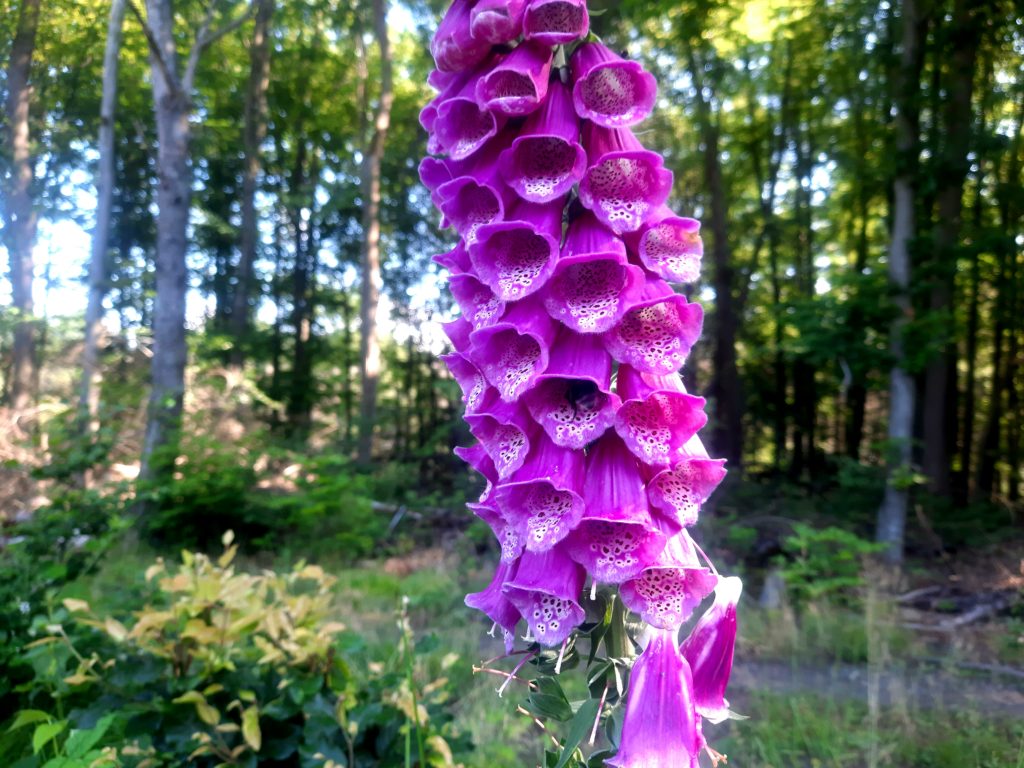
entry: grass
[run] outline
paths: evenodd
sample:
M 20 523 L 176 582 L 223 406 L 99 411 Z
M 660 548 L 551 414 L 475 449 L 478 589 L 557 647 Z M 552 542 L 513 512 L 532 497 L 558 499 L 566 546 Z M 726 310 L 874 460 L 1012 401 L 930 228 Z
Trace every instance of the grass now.
M 874 726 L 867 706 L 856 702 L 840 702 L 812 694 L 781 696 L 762 692 L 750 698 L 745 704 L 751 715 L 750 720 L 728 725 L 724 736 L 718 739 L 711 728 L 706 734 L 718 749 L 729 754 L 730 764 L 745 768 L 869 768 L 873 765 L 888 768 L 1024 768 L 1024 723 L 990 720 L 974 713 L 952 713 L 916 712 L 901 716 L 883 713 Z

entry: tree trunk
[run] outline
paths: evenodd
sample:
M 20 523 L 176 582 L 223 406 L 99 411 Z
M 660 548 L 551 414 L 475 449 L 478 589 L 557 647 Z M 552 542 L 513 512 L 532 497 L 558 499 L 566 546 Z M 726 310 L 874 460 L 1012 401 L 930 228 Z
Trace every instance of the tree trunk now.
M 153 323 L 152 385 L 139 480 L 155 480 L 173 467 L 175 449 L 180 431 L 184 392 L 184 374 L 187 354 L 185 328 L 187 277 L 186 255 L 192 179 L 189 163 L 190 101 L 180 84 L 169 79 L 178 70 L 170 0 L 147 0 L 147 20 L 158 49 L 150 51 L 153 95 L 158 141 L 157 242 L 155 272 L 156 286 Z
M 99 361 L 99 348 L 104 299 L 108 277 L 108 248 L 115 177 L 115 149 L 114 120 L 117 100 L 118 68 L 126 0 L 113 0 L 109 16 L 104 61 L 98 149 L 99 154 L 97 187 L 96 219 L 93 234 L 88 276 L 89 289 L 85 320 L 79 405 L 79 428 L 83 434 L 92 434 L 98 427 L 99 389 L 100 380 Z
M 297 204 L 291 215 L 294 238 L 294 260 L 291 326 L 293 334 L 292 365 L 287 407 L 289 428 L 293 435 L 303 439 L 308 435 L 312 419 L 312 361 L 309 348 L 312 332 L 312 287 L 315 281 L 316 246 L 314 240 L 312 215 L 306 216 L 301 201 L 309 183 L 310 211 L 315 204 L 315 192 L 318 173 L 316 158 L 312 160 L 307 171 L 307 143 L 304 137 L 299 140 L 289 186 L 289 195 Z
M 380 369 L 380 352 L 377 334 L 377 317 L 381 279 L 380 237 L 381 165 L 390 120 L 393 97 L 392 82 L 392 62 L 386 15 L 386 0 L 373 0 L 374 27 L 380 53 L 381 71 L 381 87 L 377 109 L 374 118 L 373 136 L 363 158 L 362 171 L 363 219 L 362 282 L 360 315 L 361 327 L 360 362 L 361 384 L 360 423 L 357 457 L 361 464 L 369 464 L 372 457 L 378 381 Z
M 37 326 L 35 321 L 32 291 L 34 273 L 33 252 L 36 237 L 37 217 L 32 198 L 33 162 L 31 151 L 29 117 L 33 88 L 30 81 L 40 10 L 40 0 L 22 0 L 15 37 L 12 43 L 7 74 L 7 101 L 6 108 L 11 164 L 9 185 L 6 191 L 5 222 L 4 232 L 9 259 L 13 306 L 16 314 L 12 352 L 12 363 L 9 387 L 10 404 L 16 418 L 23 423 L 28 423 L 35 395 Z
M 952 301 L 961 224 L 963 186 L 969 163 L 973 87 L 980 30 L 980 12 L 971 0 L 955 0 L 950 37 L 954 46 L 950 56 L 948 93 L 943 118 L 944 150 L 939 153 L 937 188 L 937 221 L 934 233 L 934 256 L 936 269 L 929 300 L 929 311 L 947 316 L 948 323 L 952 324 Z M 923 469 L 928 478 L 929 490 L 936 495 L 947 496 L 951 489 L 951 459 L 955 445 L 956 406 L 955 367 L 956 348 L 948 339 L 940 352 L 929 361 L 925 374 L 923 438 L 924 442 Z
M 890 565 L 900 565 L 903 559 L 905 523 L 910 490 L 905 480 L 910 468 L 915 394 L 913 379 L 906 369 L 907 358 L 903 335 L 905 327 L 912 314 L 910 287 L 912 269 L 910 243 L 916 233 L 915 202 L 919 116 L 917 104 L 922 63 L 921 45 L 924 29 L 915 0 L 901 0 L 902 43 L 898 91 L 896 97 L 897 169 L 893 184 L 892 228 L 888 268 L 893 297 L 898 313 L 891 327 L 890 349 L 894 363 L 890 373 L 890 405 L 888 435 L 891 444 L 886 490 L 877 518 L 877 540 L 888 546 L 882 556 Z
M 713 374 L 708 393 L 713 400 L 714 422 L 711 433 L 711 442 L 717 454 L 726 459 L 733 468 L 741 469 L 743 443 L 739 381 L 736 351 L 739 318 L 735 293 L 735 269 L 727 236 L 728 205 L 724 187 L 719 149 L 719 125 L 713 120 L 711 107 L 705 94 L 704 69 L 691 42 L 687 48 L 688 63 L 697 96 L 697 109 L 700 134 L 703 145 L 703 172 L 710 217 L 712 240 L 713 287 L 715 292 L 714 332 L 715 341 L 712 359 Z
M 274 8 L 274 0 L 255 0 L 256 14 L 250 52 L 250 69 L 245 101 L 243 135 L 244 167 L 241 206 L 240 254 L 232 303 L 230 326 L 233 343 L 230 359 L 231 366 L 240 370 L 244 364 L 246 338 L 248 333 L 253 275 L 258 239 L 258 226 L 255 203 L 257 182 L 261 169 L 261 146 L 266 135 L 266 96 L 269 84 L 270 68 L 270 47 L 269 30 Z

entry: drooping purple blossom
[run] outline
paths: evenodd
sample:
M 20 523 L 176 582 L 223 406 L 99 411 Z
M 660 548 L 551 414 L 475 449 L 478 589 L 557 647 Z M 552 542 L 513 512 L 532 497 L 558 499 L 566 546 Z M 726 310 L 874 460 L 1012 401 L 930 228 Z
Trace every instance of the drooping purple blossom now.
M 715 590 L 715 601 L 694 627 L 681 648 L 684 657 L 691 667 L 697 711 L 711 722 L 719 722 L 729 717 L 728 703 L 723 696 L 731 673 L 737 630 L 736 608 L 742 589 L 742 583 L 738 577 L 727 577 L 719 580 Z
M 542 552 L 527 551 L 522 555 L 516 576 L 505 583 L 504 590 L 509 599 L 525 620 L 533 637 L 544 646 L 556 646 L 562 643 L 584 619 L 585 613 L 579 602 L 579 597 L 585 578 L 584 569 L 574 561 L 558 546 Z
M 698 757 L 704 743 L 693 700 L 693 682 L 689 666 L 677 647 L 676 630 L 661 630 L 651 629 L 647 645 L 632 669 L 619 751 L 607 764 L 619 768 L 699 768 Z
M 576 110 L 580 117 L 608 128 L 628 127 L 640 122 L 649 115 L 656 99 L 657 87 L 654 77 L 643 69 L 638 62 L 624 60 L 599 42 L 587 42 L 576 48 L 570 63 L 574 82 L 573 99 Z
M 647 624 L 645 649 L 632 668 L 619 752 L 608 764 L 624 768 L 695 767 L 703 741 L 701 717 L 715 722 L 728 714 L 723 694 L 732 664 L 739 581 L 718 576 L 689 536 L 703 505 L 725 475 L 724 462 L 710 457 L 697 435 L 706 422 L 703 399 L 687 392 L 678 373 L 701 331 L 702 308 L 674 292 L 671 284 L 697 281 L 702 253 L 698 221 L 676 214 L 668 204 L 673 178 L 659 154 L 643 146 L 630 129 L 650 114 L 658 89 L 649 72 L 587 36 L 590 18 L 584 0 L 456 0 L 443 19 L 431 49 L 438 67 L 429 80 L 437 95 L 419 113 L 430 154 L 418 167 L 421 180 L 459 244 L 433 260 L 447 271 L 459 317 L 443 326 L 455 351 L 443 357 L 460 389 L 473 446 L 455 450 L 482 477 L 486 487 L 469 509 L 492 530 L 502 556 L 491 584 L 465 599 L 500 628 L 510 653 L 518 620 L 526 620 L 529 639 L 551 648 L 564 643 L 584 620 L 583 583 L 616 585 L 623 604 Z M 716 598 L 680 647 L 677 632 L 713 591 Z

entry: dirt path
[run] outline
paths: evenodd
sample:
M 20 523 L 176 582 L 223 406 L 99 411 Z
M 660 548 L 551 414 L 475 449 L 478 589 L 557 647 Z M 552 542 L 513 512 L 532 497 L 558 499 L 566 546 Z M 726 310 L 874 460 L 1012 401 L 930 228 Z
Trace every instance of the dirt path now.
M 918 710 L 974 711 L 1009 718 L 1024 718 L 1024 680 L 991 674 L 965 674 L 946 671 L 936 666 L 921 665 L 911 668 L 887 667 L 879 677 L 879 700 L 883 708 L 905 708 L 911 711 Z M 737 660 L 729 687 L 745 694 L 758 691 L 776 694 L 799 693 L 814 693 L 826 697 L 867 703 L 869 680 L 867 666 L 842 664 L 816 666 L 763 660 Z

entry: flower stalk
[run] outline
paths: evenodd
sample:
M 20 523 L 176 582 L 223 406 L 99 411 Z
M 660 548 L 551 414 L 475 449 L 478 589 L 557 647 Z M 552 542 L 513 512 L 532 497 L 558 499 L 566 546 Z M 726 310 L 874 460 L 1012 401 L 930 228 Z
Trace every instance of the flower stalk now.
M 477 443 L 455 450 L 487 483 L 481 497 L 467 507 L 492 528 L 502 558 L 488 587 L 465 598 L 501 630 L 508 655 L 523 654 L 510 672 L 473 668 L 504 677 L 499 696 L 517 679 L 531 692 L 525 712 L 551 737 L 543 721 L 577 719 L 553 763 L 574 766 L 583 739 L 596 748 L 602 721 L 609 729 L 605 764 L 622 768 L 697 768 L 701 753 L 723 760 L 705 741 L 704 728 L 730 716 L 724 693 L 732 665 L 740 580 L 721 575 L 690 535 L 703 505 L 725 475 L 724 462 L 709 456 L 698 436 L 707 421 L 704 399 L 689 393 L 678 373 L 700 335 L 704 310 L 674 288 L 698 280 L 703 249 L 697 220 L 676 214 L 670 204 L 674 177 L 658 152 L 644 146 L 632 130 L 650 115 L 658 94 L 653 75 L 590 35 L 586 0 L 454 0 L 431 45 L 438 69 L 428 80 L 438 93 L 420 114 L 430 154 L 420 165 L 420 177 L 458 245 L 434 259 L 449 274 L 458 317 L 444 326 L 454 351 L 443 358 L 462 390 L 467 424 Z M 571 706 L 556 678 L 587 658 L 591 702 Z M 519 636 L 528 646 L 514 651 Z M 694 628 L 680 639 L 682 625 Z

